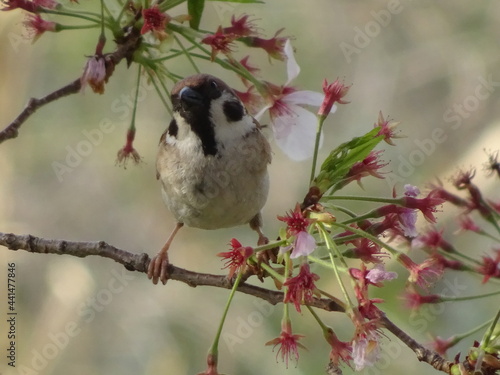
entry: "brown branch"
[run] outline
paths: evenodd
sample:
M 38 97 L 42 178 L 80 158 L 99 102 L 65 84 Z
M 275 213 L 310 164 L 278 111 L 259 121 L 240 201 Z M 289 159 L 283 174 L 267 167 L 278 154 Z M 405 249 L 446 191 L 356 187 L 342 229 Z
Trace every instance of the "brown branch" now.
M 392 333 L 399 339 L 415 353 L 417 358 L 421 362 L 425 362 L 429 364 L 437 370 L 442 372 L 449 373 L 451 367 L 453 363 L 446 360 L 437 353 L 431 350 L 426 348 L 420 344 L 412 338 L 397 326 L 390 320 L 384 315 L 381 319 L 383 326 Z
M 25 250 L 33 253 L 67 255 L 79 257 L 96 256 L 109 258 L 123 265 L 127 270 L 147 273 L 148 266 L 151 259 L 147 253 L 135 254 L 117 248 L 103 241 L 80 242 L 52 239 L 45 239 L 31 235 L 20 235 L 0 232 L 0 244 L 11 250 Z M 448 373 L 452 364 L 433 351 L 426 348 L 412 338 L 397 326 L 384 315 L 381 319 L 382 325 L 399 339 L 407 346 L 414 351 L 418 360 L 429 364 L 437 370 Z M 233 283 L 224 275 L 215 275 L 190 271 L 170 264 L 169 269 L 170 279 L 182 282 L 192 287 L 203 286 L 208 286 L 231 289 Z M 273 305 L 283 302 L 284 296 L 283 292 L 271 290 L 243 282 L 238 288 L 239 292 L 263 299 Z M 310 306 L 330 311 L 344 312 L 344 309 L 333 300 L 314 298 Z
M 85 257 L 93 255 L 109 258 L 121 264 L 128 270 L 146 273 L 150 260 L 149 254 L 135 254 L 117 248 L 103 241 L 79 242 L 39 238 L 31 235 L 18 235 L 0 232 L 0 244 L 11 250 L 25 250 L 33 253 L 67 255 L 79 257 Z M 232 282 L 224 275 L 217 275 L 194 272 L 169 264 L 169 279 L 182 282 L 192 287 L 201 286 L 210 286 L 228 289 L 232 289 Z M 239 285 L 238 291 L 260 298 L 274 305 L 282 302 L 284 297 L 283 292 L 275 291 L 246 283 Z M 332 300 L 315 298 L 310 305 L 328 311 L 343 311 L 342 307 Z
M 29 117 L 41 107 L 51 102 L 72 94 L 79 92 L 81 87 L 80 78 L 63 87 L 39 99 L 35 98 L 31 98 L 26 106 L 13 122 L 0 132 L 0 143 L 8 139 L 17 138 L 21 126 Z
M 19 134 L 19 130 L 26 120 L 41 107 L 45 105 L 69 95 L 77 93 L 81 90 L 81 83 L 80 77 L 72 82 L 39 99 L 35 98 L 31 98 L 26 106 L 18 116 L 10 124 L 0 131 L 0 143 L 10 139 L 16 138 Z M 140 44 L 140 35 L 139 31 L 135 29 L 131 29 L 130 33 L 123 38 L 118 45 L 116 50 L 112 53 L 105 55 L 106 61 L 112 62 L 113 67 L 125 58 L 130 66 L 133 54 Z

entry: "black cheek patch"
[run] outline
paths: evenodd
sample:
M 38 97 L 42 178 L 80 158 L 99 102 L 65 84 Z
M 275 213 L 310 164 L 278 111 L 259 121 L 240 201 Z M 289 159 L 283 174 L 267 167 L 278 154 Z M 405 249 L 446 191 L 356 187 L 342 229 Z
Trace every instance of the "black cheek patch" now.
M 175 119 L 172 119 L 169 125 L 168 130 L 168 134 L 171 136 L 176 138 L 177 136 L 178 131 L 178 127 L 177 123 Z
M 244 114 L 244 109 L 241 103 L 236 101 L 226 101 L 223 105 L 223 111 L 225 115 L 228 122 L 234 122 L 239 121 L 243 118 Z

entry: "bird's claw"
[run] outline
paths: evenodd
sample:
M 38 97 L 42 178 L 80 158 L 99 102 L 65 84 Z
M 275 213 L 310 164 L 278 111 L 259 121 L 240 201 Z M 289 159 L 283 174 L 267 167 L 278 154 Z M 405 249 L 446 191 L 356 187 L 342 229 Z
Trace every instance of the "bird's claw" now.
M 160 253 L 153 257 L 150 262 L 148 268 L 148 274 L 147 272 L 148 279 L 152 280 L 154 285 L 158 284 L 158 281 L 161 281 L 164 286 L 166 284 L 169 277 L 168 269 L 169 265 L 169 261 L 168 256 L 166 252 Z

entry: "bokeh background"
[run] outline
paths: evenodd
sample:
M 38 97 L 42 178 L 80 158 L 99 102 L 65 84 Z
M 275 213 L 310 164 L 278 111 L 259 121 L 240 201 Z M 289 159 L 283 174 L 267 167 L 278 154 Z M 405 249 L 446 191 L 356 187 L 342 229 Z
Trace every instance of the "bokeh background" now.
M 345 190 L 346 194 L 391 196 L 394 183 L 400 191 L 406 182 L 425 188 L 425 183 L 441 179 L 445 184 L 458 167 L 479 169 L 476 180 L 492 198 L 499 192 L 481 170 L 487 151 L 500 148 L 500 132 L 497 119 L 500 100 L 500 3 L 493 1 L 330 1 L 277 0 L 250 5 L 207 2 L 202 28 L 214 31 L 219 24 L 228 25 L 231 15 L 250 14 L 268 38 L 284 26 L 283 35 L 292 36 L 301 73 L 294 83 L 298 88 L 320 91 L 322 80 L 340 77 L 353 84 L 347 99 L 352 103 L 340 107 L 327 121 L 321 158 L 341 142 L 366 132 L 376 122 L 379 111 L 401 123 L 400 128 L 405 137 L 397 141 L 397 147 L 385 146 L 387 180 L 366 180 L 363 190 L 355 185 Z M 138 112 L 136 146 L 144 162 L 126 169 L 115 166 L 116 152 L 123 146 L 130 117 L 136 71 L 120 64 L 101 97 L 88 90 L 42 108 L 23 125 L 19 137 L 0 145 L 0 231 L 52 238 L 84 241 L 101 240 L 130 251 L 156 254 L 175 223 L 162 203 L 154 168 L 157 140 L 170 120 L 153 90 L 143 89 Z M 3 353 L 0 370 L 3 374 L 160 374 L 195 374 L 205 369 L 205 354 L 213 338 L 228 292 L 204 287 L 192 288 L 176 282 L 154 287 L 143 274 L 124 272 L 121 266 L 105 259 L 30 254 L 0 249 L 0 296 L 4 296 L 7 264 L 15 261 L 17 297 L 17 369 L 8 368 Z M 16 117 L 30 97 L 41 97 L 80 76 L 86 57 L 94 52 L 98 30 L 43 35 L 34 45 L 26 38 L 20 11 L 0 13 L 0 125 L 2 129 Z M 307 335 L 298 365 L 291 361 L 288 369 L 264 343 L 279 335 L 282 306 L 272 307 L 244 295 L 236 295 L 220 345 L 220 372 L 228 374 L 322 374 L 327 363 L 329 350 L 312 318 L 305 311 L 303 316 L 293 313 L 294 331 Z M 470 329 L 495 315 L 498 299 L 431 307 L 414 314 L 402 307 L 401 296 L 406 275 L 397 265 L 389 264 L 401 277 L 378 293 L 389 317 L 421 342 L 431 341 L 430 331 L 444 338 Z M 174 264 L 197 271 L 220 273 L 221 262 L 214 254 L 226 250 L 229 239 L 235 237 L 247 245 L 255 242 L 254 233 L 246 227 L 208 232 L 184 227 L 174 242 L 170 256 Z M 308 182 L 310 162 L 293 163 L 274 146 L 274 160 L 271 167 L 272 189 L 264 213 L 266 232 L 273 238 L 281 227 L 275 216 L 282 214 L 303 198 Z M 428 365 L 419 363 L 408 349 L 387 333 L 381 361 L 364 374 L 434 373 Z M 461 296 L 498 289 L 498 283 L 481 287 L 480 278 L 451 272 L 435 287 L 434 292 Z M 458 240 L 461 249 L 475 258 L 485 254 L 494 244 L 471 235 L 456 236 L 455 211 L 447 209 L 439 217 L 447 238 Z M 104 122 L 110 131 L 58 178 L 53 162 L 63 163 L 71 152 Z M 286 66 L 278 61 L 270 65 L 266 55 L 240 47 L 236 54 L 242 57 L 249 52 L 265 78 L 279 84 L 286 82 Z M 338 314 L 320 314 L 347 341 L 353 330 L 346 318 Z M 242 90 L 238 78 L 214 65 L 200 64 L 203 70 L 217 75 Z M 184 59 L 169 62 L 170 70 L 182 74 L 194 73 Z M 1 315 L 0 348 L 4 354 L 7 346 L 6 315 Z M 323 277 L 319 286 L 337 292 L 333 278 Z M 451 350 L 451 356 L 466 350 L 471 341 Z M 6 314 L 6 298 L 0 298 L 0 314 Z M 350 207 L 362 213 L 371 207 L 358 204 Z M 83 0 L 80 6 L 97 7 L 98 2 Z M 181 5 L 171 15 L 187 13 Z

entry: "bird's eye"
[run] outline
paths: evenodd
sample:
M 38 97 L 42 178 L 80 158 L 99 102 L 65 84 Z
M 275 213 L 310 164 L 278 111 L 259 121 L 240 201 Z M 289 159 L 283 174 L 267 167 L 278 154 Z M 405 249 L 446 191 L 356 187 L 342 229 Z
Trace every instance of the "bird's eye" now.
M 215 80 L 211 80 L 210 79 L 209 84 L 208 94 L 211 99 L 215 99 L 221 96 L 221 90 L 218 84 Z

